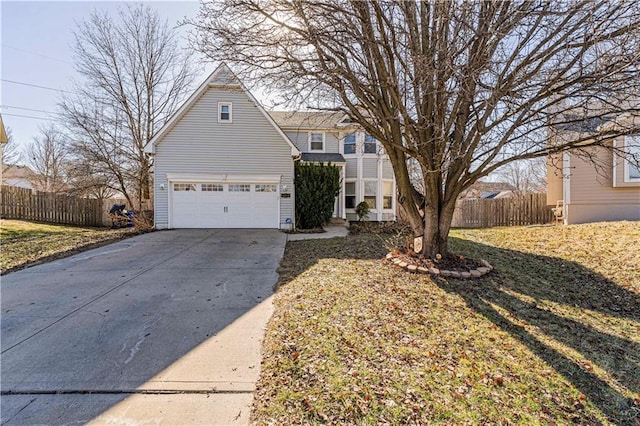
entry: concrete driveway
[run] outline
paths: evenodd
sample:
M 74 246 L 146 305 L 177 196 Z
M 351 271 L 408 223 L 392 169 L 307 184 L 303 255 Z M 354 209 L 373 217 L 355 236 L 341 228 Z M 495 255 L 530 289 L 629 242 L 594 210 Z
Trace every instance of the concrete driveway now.
M 12 424 L 230 424 L 247 424 L 255 381 L 259 375 L 261 342 L 266 323 L 272 312 L 270 295 L 277 280 L 276 269 L 284 251 L 286 235 L 274 230 L 170 230 L 146 234 L 60 260 L 3 276 L 1 280 L 1 423 Z

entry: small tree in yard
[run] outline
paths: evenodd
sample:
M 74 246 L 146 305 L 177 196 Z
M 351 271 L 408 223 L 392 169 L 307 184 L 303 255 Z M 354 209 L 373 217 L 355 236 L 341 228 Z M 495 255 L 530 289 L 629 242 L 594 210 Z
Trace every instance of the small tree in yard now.
M 199 16 L 190 23 L 196 28 L 196 47 L 211 58 L 235 64 L 239 75 L 277 91 L 292 105 L 313 105 L 321 109 L 340 111 L 381 142 L 392 164 L 398 189 L 398 199 L 416 236 L 422 236 L 422 254 L 431 257 L 448 253 L 448 236 L 458 195 L 479 179 L 514 161 L 538 158 L 572 149 L 588 154 L 594 146 L 621 151 L 610 143 L 613 137 L 637 132 L 633 119 L 610 126 L 585 126 L 640 113 L 640 3 L 632 1 L 457 1 L 241 0 L 203 1 Z M 549 123 L 576 129 L 573 138 L 549 144 L 546 137 Z M 407 164 L 418 165 L 422 194 L 412 184 Z
M 370 211 L 370 207 L 367 201 L 361 201 L 356 207 L 355 211 L 359 222 L 364 220 L 364 218 L 368 215 Z
M 334 208 L 335 199 L 339 193 L 341 183 L 339 169 L 331 164 L 296 163 L 295 172 L 295 193 L 296 215 L 297 227 L 301 229 L 307 229 L 320 228 L 328 223 L 332 216 Z

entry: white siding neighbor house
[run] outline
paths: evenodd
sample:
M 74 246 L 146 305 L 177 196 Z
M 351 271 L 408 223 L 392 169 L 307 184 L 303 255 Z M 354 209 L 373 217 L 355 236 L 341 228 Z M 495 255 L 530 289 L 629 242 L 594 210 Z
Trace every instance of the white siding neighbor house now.
M 154 137 L 147 150 L 154 158 L 154 220 L 156 228 L 264 228 L 289 229 L 294 226 L 294 160 L 300 156 L 299 151 L 225 64 L 216 69 Z
M 224 63 L 216 69 L 154 137 L 147 148 L 147 153 L 154 157 L 154 221 L 157 229 L 176 228 L 261 228 L 292 229 L 295 225 L 294 162 L 330 163 L 341 168 L 342 187 L 334 207 L 334 217 L 356 221 L 355 206 L 365 200 L 371 207 L 367 220 L 380 221 L 395 221 L 396 201 L 395 181 L 391 165 L 380 144 L 347 119 L 343 114 L 319 112 L 267 112 Z

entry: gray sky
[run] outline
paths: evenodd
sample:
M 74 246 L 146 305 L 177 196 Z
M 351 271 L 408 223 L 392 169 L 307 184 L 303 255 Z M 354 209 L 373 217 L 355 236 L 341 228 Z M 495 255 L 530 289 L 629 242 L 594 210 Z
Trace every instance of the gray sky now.
M 76 23 L 86 19 L 94 9 L 115 12 L 124 2 L 108 1 L 97 2 L 89 1 L 11 1 L 1 0 L 0 5 L 0 56 L 1 60 L 0 103 L 4 124 L 12 130 L 14 140 L 22 147 L 27 146 L 38 133 L 38 125 L 46 125 L 56 121 L 56 105 L 60 94 L 59 90 L 71 90 L 71 78 L 76 77 L 73 67 L 73 60 L 71 47 Z M 191 0 L 179 1 L 152 1 L 144 2 L 158 11 L 161 17 L 167 19 L 171 26 L 186 17 L 194 17 L 198 10 L 199 2 Z M 196 80 L 198 84 L 213 68 L 209 64 Z M 180 29 L 185 44 L 186 29 Z

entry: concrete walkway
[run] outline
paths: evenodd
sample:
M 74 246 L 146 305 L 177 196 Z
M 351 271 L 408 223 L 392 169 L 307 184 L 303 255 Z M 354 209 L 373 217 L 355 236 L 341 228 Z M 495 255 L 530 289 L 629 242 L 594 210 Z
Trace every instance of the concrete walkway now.
M 329 225 L 324 228 L 326 232 L 320 233 L 308 233 L 288 234 L 288 241 L 295 241 L 313 239 L 324 239 L 338 237 L 346 237 L 349 231 L 348 230 L 347 225 Z
M 255 383 L 260 374 L 261 346 L 266 324 L 273 311 L 271 296 L 277 277 L 276 269 L 283 254 L 286 235 L 274 230 L 175 230 L 146 234 L 74 256 L 3 276 L 1 282 L 2 424 L 122 424 L 217 425 L 248 424 Z

